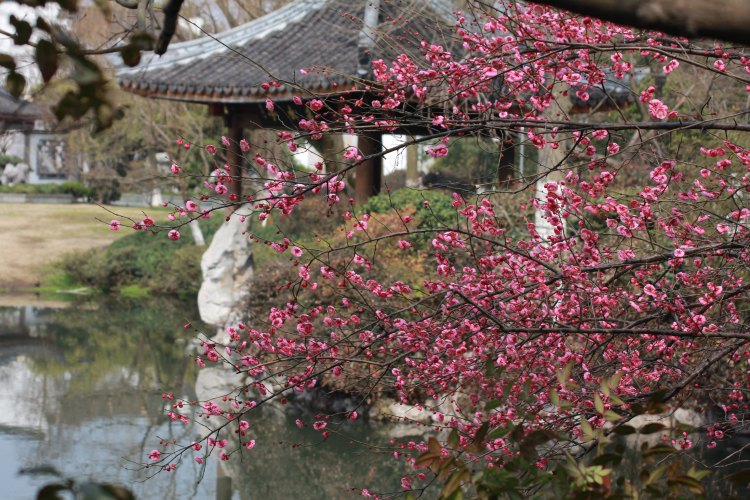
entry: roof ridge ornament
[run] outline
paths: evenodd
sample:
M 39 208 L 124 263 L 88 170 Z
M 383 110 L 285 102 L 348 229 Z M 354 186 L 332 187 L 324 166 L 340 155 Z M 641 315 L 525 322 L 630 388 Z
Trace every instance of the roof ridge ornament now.
M 380 10 L 380 0 L 368 0 L 365 5 L 363 25 L 358 37 L 358 61 L 357 76 L 364 78 L 371 74 L 372 53 L 376 40 L 376 30 L 379 24 Z

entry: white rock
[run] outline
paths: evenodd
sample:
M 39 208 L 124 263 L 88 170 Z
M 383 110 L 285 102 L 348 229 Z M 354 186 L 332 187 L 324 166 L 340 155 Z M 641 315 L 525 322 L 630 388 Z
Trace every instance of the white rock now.
M 684 424 L 696 428 L 704 425 L 705 419 L 703 415 L 693 410 L 679 408 L 671 412 L 652 415 L 646 414 L 637 416 L 627 422 L 627 424 L 638 429 L 650 423 L 658 423 L 663 425 L 668 429 L 673 429 L 677 428 L 677 423 Z
M 697 428 L 702 426 L 706 424 L 706 419 L 704 415 L 693 410 L 687 409 L 679 408 L 674 411 L 673 416 L 673 421 L 688 425 L 692 427 Z
M 386 426 L 386 431 L 389 438 L 396 439 L 400 439 L 414 437 L 419 437 L 423 436 L 427 433 L 432 431 L 432 429 L 428 427 L 418 427 L 414 425 L 402 424 L 393 424 Z
M 203 255 L 201 262 L 203 281 L 198 294 L 198 305 L 201 318 L 205 323 L 220 327 L 224 326 L 230 321 L 230 317 L 247 293 L 247 282 L 252 277 L 253 269 L 251 261 L 251 251 L 246 232 L 250 220 L 249 216 L 243 223 L 236 214 L 227 222 L 223 224 L 214 236 L 210 245 Z
M 201 369 L 198 374 L 195 385 L 195 389 L 196 395 L 199 401 L 205 401 L 225 395 L 233 393 L 236 389 L 243 386 L 244 382 L 244 376 L 222 366 L 206 367 Z
M 426 424 L 431 422 L 433 413 L 429 410 L 421 409 L 415 406 L 396 403 L 388 405 L 388 410 L 393 417 L 407 421 L 412 421 Z

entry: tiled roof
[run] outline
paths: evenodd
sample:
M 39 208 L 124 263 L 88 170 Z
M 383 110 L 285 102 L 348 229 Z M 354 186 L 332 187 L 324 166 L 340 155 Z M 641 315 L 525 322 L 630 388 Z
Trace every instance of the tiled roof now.
M 0 122 L 33 122 L 44 115 L 37 105 L 28 101 L 20 99 L 14 97 L 4 90 L 0 89 Z M 1 124 L 0 128 L 5 128 Z
M 120 84 L 127 91 L 152 97 L 198 102 L 244 103 L 263 101 L 268 97 L 277 99 L 299 94 L 334 92 L 355 82 L 359 62 L 358 39 L 362 30 L 366 0 L 297 0 L 280 9 L 260 18 L 217 35 L 171 45 L 162 58 L 149 53 L 136 68 L 119 68 L 116 75 Z M 450 4 L 448 0 L 380 0 L 381 13 L 372 59 L 387 58 L 401 52 L 415 52 L 421 37 L 439 35 L 436 22 L 445 26 L 450 20 Z M 259 84 L 274 80 L 290 83 L 265 91 Z M 300 69 L 326 68 L 325 74 L 314 69 L 303 75 Z

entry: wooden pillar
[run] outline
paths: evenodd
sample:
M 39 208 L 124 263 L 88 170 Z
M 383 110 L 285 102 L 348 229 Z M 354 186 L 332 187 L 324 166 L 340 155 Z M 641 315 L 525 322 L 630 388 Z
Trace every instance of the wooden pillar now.
M 243 158 L 240 146 L 240 142 L 243 138 L 243 128 L 238 115 L 231 112 L 226 117 L 226 121 L 229 128 L 230 145 L 226 155 L 226 162 L 229 167 L 229 175 L 233 182 L 228 186 L 230 195 L 236 195 L 238 200 L 241 200 L 242 194 L 242 168 Z M 235 207 L 230 207 L 227 211 L 229 215 L 234 211 Z
M 369 156 L 376 155 L 376 156 L 364 160 L 356 166 L 355 193 L 355 199 L 358 204 L 364 203 L 370 197 L 380 193 L 382 181 L 382 157 L 380 154 L 382 150 L 382 134 L 379 132 L 366 132 L 358 136 L 358 148 L 361 155 L 365 158 Z
M 515 168 L 515 145 L 514 134 L 509 131 L 503 134 L 503 140 L 500 149 L 500 156 L 498 164 L 498 187 L 502 189 L 508 187 L 512 182 L 514 178 Z
M 321 161 L 324 166 L 324 172 L 327 173 L 337 171 L 336 158 L 340 156 L 344 149 L 343 135 L 339 134 L 325 133 L 322 138 L 317 140 L 309 139 L 309 141 L 321 156 Z
M 418 166 L 419 164 L 419 144 L 409 144 L 406 149 L 406 187 L 414 188 L 420 186 L 420 174 Z M 415 137 L 407 137 L 407 140 L 413 141 Z

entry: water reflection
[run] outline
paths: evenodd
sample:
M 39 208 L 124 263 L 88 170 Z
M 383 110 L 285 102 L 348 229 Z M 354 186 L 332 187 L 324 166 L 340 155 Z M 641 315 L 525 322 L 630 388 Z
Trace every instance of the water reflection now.
M 54 478 L 17 476 L 18 469 L 48 464 L 74 479 L 112 482 L 129 486 L 140 499 L 188 498 L 247 499 L 334 499 L 355 497 L 352 486 L 397 494 L 404 463 L 394 461 L 388 449 L 389 438 L 385 430 L 358 422 L 347 423 L 324 442 L 316 431 L 296 428 L 294 414 L 269 407 L 253 415 L 250 433 L 259 443 L 252 452 L 232 456 L 228 463 L 212 459 L 204 471 L 188 454 L 177 470 L 145 480 L 152 471 L 136 471 L 128 460 L 140 461 L 163 439 L 190 443 L 201 435 L 201 427 L 176 423 L 165 416 L 161 392 L 168 391 L 183 399 L 195 400 L 198 371 L 186 353 L 193 334 L 180 326 L 199 315 L 183 302 L 118 302 L 103 300 L 55 308 L 30 306 L 0 309 L 0 379 L 5 382 L 0 398 L 0 498 L 31 499 L 40 486 Z M 740 464 L 706 480 L 709 498 L 747 498 L 747 491 L 727 483 L 727 474 L 746 467 Z M 711 451 L 700 445 L 693 458 L 712 465 L 750 442 L 747 437 L 736 436 Z M 632 477 L 637 477 L 642 465 L 630 460 Z M 734 458 L 747 460 L 746 450 Z M 203 480 L 196 484 L 195 478 L 203 473 Z
M 0 479 L 4 498 L 33 498 L 36 489 L 53 478 L 17 476 L 18 469 L 47 463 L 74 479 L 114 482 L 130 486 L 139 498 L 314 498 L 329 499 L 350 497 L 352 485 L 383 491 L 399 484 L 400 465 L 384 453 L 380 460 L 365 452 L 366 446 L 351 444 L 353 439 L 336 434 L 321 444 L 319 434 L 299 430 L 294 424 L 294 416 L 271 410 L 254 417 L 252 430 L 259 444 L 253 452 L 219 465 L 212 459 L 199 485 L 194 480 L 202 471 L 189 455 L 176 472 L 164 473 L 145 481 L 151 471 L 135 471 L 129 460 L 141 461 L 160 439 L 188 442 L 200 436 L 200 428 L 175 422 L 165 416 L 161 393 L 165 390 L 194 401 L 197 370 L 186 356 L 192 334 L 180 326 L 199 315 L 184 303 L 166 301 L 130 302 L 101 300 L 57 308 L 42 307 L 0 308 L 0 377 L 7 383 L 0 393 Z M 387 436 L 361 423 L 341 430 L 369 446 L 387 445 Z

